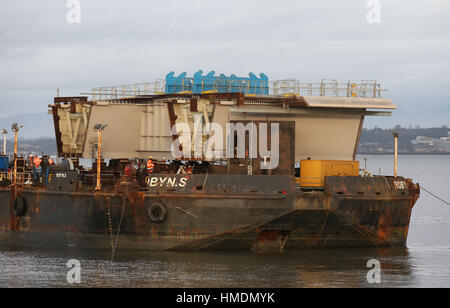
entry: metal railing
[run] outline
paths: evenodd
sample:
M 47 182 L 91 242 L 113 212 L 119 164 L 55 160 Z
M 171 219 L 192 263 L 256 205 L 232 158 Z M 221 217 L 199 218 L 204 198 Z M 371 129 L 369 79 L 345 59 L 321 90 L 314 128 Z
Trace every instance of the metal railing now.
M 293 96 L 316 96 L 347 97 L 380 98 L 383 92 L 388 91 L 381 87 L 380 83 L 374 80 L 348 81 L 341 81 L 324 79 L 320 82 L 313 83 L 300 81 L 295 79 L 285 79 L 287 80 L 269 81 L 268 85 L 269 91 L 269 96 L 276 96 L 280 97 Z M 91 92 L 82 94 L 91 96 L 92 100 L 117 100 L 123 98 L 136 97 L 142 95 L 156 95 L 165 94 L 165 80 L 159 79 L 152 83 L 144 83 L 116 86 L 101 87 L 93 88 Z M 200 93 L 225 92 L 243 92 L 248 93 L 248 96 L 266 96 L 268 95 L 254 94 L 251 93 L 260 93 L 264 88 L 252 86 L 251 82 L 242 82 L 242 84 L 238 84 L 234 81 L 220 82 L 222 81 L 214 81 L 214 83 L 204 88 L 198 89 L 194 89 L 192 84 L 180 85 L 176 85 L 175 93 L 195 93 L 200 91 Z
M 39 172 L 37 182 L 35 183 L 33 179 L 33 172 L 18 172 L 16 175 L 16 185 L 20 187 L 28 186 L 32 186 L 34 184 L 38 184 L 41 185 L 41 175 Z M 83 187 L 95 187 L 97 178 L 97 174 L 78 174 L 78 181 L 80 181 Z M 115 186 L 118 181 L 119 181 L 120 177 L 113 174 L 101 174 L 101 182 L 103 186 Z M 14 172 L 0 172 L 0 182 L 4 181 L 8 181 L 12 184 L 14 181 Z M 55 175 L 55 173 L 49 173 L 49 181 L 51 181 Z
M 91 95 L 93 100 L 110 100 L 123 98 L 130 97 L 134 97 L 142 95 L 151 95 L 164 94 L 165 80 L 159 79 L 154 82 L 150 83 L 141 83 L 125 85 L 115 86 L 101 87 L 93 88 L 90 93 L 81 93 L 84 94 Z
M 16 175 L 16 185 L 21 186 L 27 185 L 31 185 L 33 177 L 31 172 L 17 172 Z M 14 173 L 12 172 L 0 172 L 0 181 L 10 181 L 12 184 L 14 181 Z
M 97 179 L 97 175 L 95 174 L 79 174 L 78 179 L 81 183 L 83 188 L 84 187 L 94 187 L 96 184 Z M 114 185 L 114 187 L 120 178 L 117 177 L 113 174 L 101 174 L 100 178 L 101 180 L 102 186 L 109 186 L 113 185 Z
M 8 172 L 0 172 L 0 181 L 11 181 L 12 177 L 12 173 Z
M 280 96 L 289 96 L 293 95 L 300 96 L 320 96 L 345 97 L 381 98 L 381 92 L 388 91 L 381 88 L 381 85 L 375 81 L 369 81 L 365 80 L 361 81 L 349 81 L 323 80 L 319 83 L 306 83 L 293 79 L 283 80 L 273 82 L 272 87 L 273 95 Z

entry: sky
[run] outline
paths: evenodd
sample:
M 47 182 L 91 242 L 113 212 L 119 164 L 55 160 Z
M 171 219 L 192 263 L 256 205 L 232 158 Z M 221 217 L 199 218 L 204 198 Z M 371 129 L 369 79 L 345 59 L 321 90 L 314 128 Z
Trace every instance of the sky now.
M 81 5 L 80 24 L 67 23 L 67 0 L 1 0 L 0 7 L 0 119 L 27 113 L 45 113 L 59 87 L 63 96 L 76 96 L 98 86 L 151 82 L 166 75 L 169 71 L 194 73 L 198 70 L 245 76 L 250 72 L 267 74 L 271 80 L 295 78 L 305 82 L 317 82 L 322 79 L 351 80 L 376 80 L 389 90 L 384 96 L 392 99 L 399 106 L 391 118 L 371 118 L 366 120 L 365 127 L 392 127 L 397 124 L 424 127 L 450 125 L 450 0 L 380 0 L 381 6 L 380 23 L 368 23 L 368 0 L 313 0 L 303 1 L 229 0 L 225 1 L 207 0 L 160 1 L 142 0 L 115 1 L 99 0 L 79 0 Z

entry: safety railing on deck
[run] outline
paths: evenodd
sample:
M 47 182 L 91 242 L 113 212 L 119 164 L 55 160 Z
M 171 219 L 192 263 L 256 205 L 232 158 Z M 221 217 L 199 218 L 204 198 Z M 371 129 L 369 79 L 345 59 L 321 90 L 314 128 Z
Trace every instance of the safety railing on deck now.
M 11 181 L 12 175 L 10 172 L 0 172 L 0 181 Z
M 35 183 L 32 172 L 18 172 L 16 176 L 16 185 L 20 187 L 31 186 L 37 184 L 41 185 L 41 176 L 42 175 L 38 174 L 38 179 Z M 97 179 L 96 174 L 80 174 L 78 177 L 78 181 L 80 181 L 83 187 L 95 187 Z M 115 186 L 118 181 L 120 177 L 113 174 L 101 174 L 101 182 L 102 186 Z M 0 182 L 4 181 L 8 181 L 12 184 L 14 181 L 14 172 L 0 172 Z M 49 182 L 53 179 L 54 175 L 53 173 L 49 173 Z
M 33 178 L 32 173 L 28 172 L 17 172 L 15 182 L 18 187 L 19 186 L 23 187 L 25 185 L 30 185 L 32 184 L 32 180 Z M 9 181 L 10 183 L 14 183 L 14 172 L 1 172 L 0 175 L 0 181 Z
M 380 98 L 383 92 L 388 91 L 382 88 L 378 82 L 373 80 L 351 81 L 324 80 L 314 83 L 304 82 L 294 79 L 281 80 L 268 82 L 268 91 L 260 84 L 256 85 L 249 81 L 216 80 L 211 82 L 211 84 L 202 84 L 196 85 L 189 82 L 173 85 L 169 85 L 170 93 L 176 93 L 180 94 L 189 93 L 205 93 L 244 92 L 248 96 L 275 96 L 279 97 L 294 96 L 316 96 L 347 97 Z M 95 88 L 89 93 L 81 93 L 85 95 L 91 95 L 92 100 L 116 100 L 143 95 L 155 95 L 166 94 L 166 82 L 160 78 L 157 82 Z
M 151 95 L 164 94 L 165 81 L 160 79 L 159 79 L 152 83 L 142 83 L 126 85 L 115 86 L 101 87 L 93 88 L 90 93 L 81 93 L 84 94 L 91 95 L 93 100 L 110 100 L 123 98 L 130 97 L 134 97 L 142 95 Z
M 299 96 L 320 96 L 343 97 L 353 97 L 376 98 L 380 98 L 382 92 L 387 90 L 382 89 L 380 84 L 375 81 L 347 81 L 327 80 L 323 80 L 319 83 L 307 83 L 292 79 L 287 80 L 282 80 L 273 82 L 272 89 L 274 95 L 279 96 L 290 96 L 294 95 Z

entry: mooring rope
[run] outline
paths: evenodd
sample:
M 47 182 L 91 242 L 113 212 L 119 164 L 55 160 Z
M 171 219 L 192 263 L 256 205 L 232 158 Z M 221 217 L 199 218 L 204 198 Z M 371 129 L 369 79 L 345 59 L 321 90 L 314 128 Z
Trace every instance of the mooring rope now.
M 421 185 L 421 189 L 422 189 L 429 194 L 442 202 L 450 206 L 450 203 L 441 198 L 427 189 L 422 186 Z
M 115 254 L 115 253 L 117 246 L 119 236 L 121 228 L 122 221 L 123 219 L 124 211 L 126 203 L 127 194 L 128 190 L 128 186 L 126 186 L 126 189 L 123 202 L 121 215 L 120 219 L 117 233 L 114 246 L 113 249 L 111 258 L 111 262 L 113 262 Z

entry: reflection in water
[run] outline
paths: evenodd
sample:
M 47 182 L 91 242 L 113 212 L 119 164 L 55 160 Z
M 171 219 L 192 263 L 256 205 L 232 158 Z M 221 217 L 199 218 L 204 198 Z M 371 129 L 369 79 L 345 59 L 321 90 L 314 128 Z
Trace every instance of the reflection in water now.
M 82 264 L 82 287 L 259 287 L 368 287 L 366 276 L 369 269 L 366 266 L 368 259 L 378 259 L 382 265 L 382 286 L 405 286 L 413 284 L 411 272 L 410 257 L 407 249 L 329 249 L 325 250 L 311 250 L 293 251 L 276 254 L 258 254 L 250 252 L 204 252 L 200 253 L 182 252 L 132 253 L 120 252 L 115 262 L 111 264 L 109 253 L 87 252 L 54 252 L 6 251 L 0 252 L 0 262 L 5 265 L 0 275 L 0 287 L 17 287 L 22 286 L 42 287 L 55 286 L 68 287 L 66 276 L 67 271 L 66 264 L 69 259 L 79 259 Z

